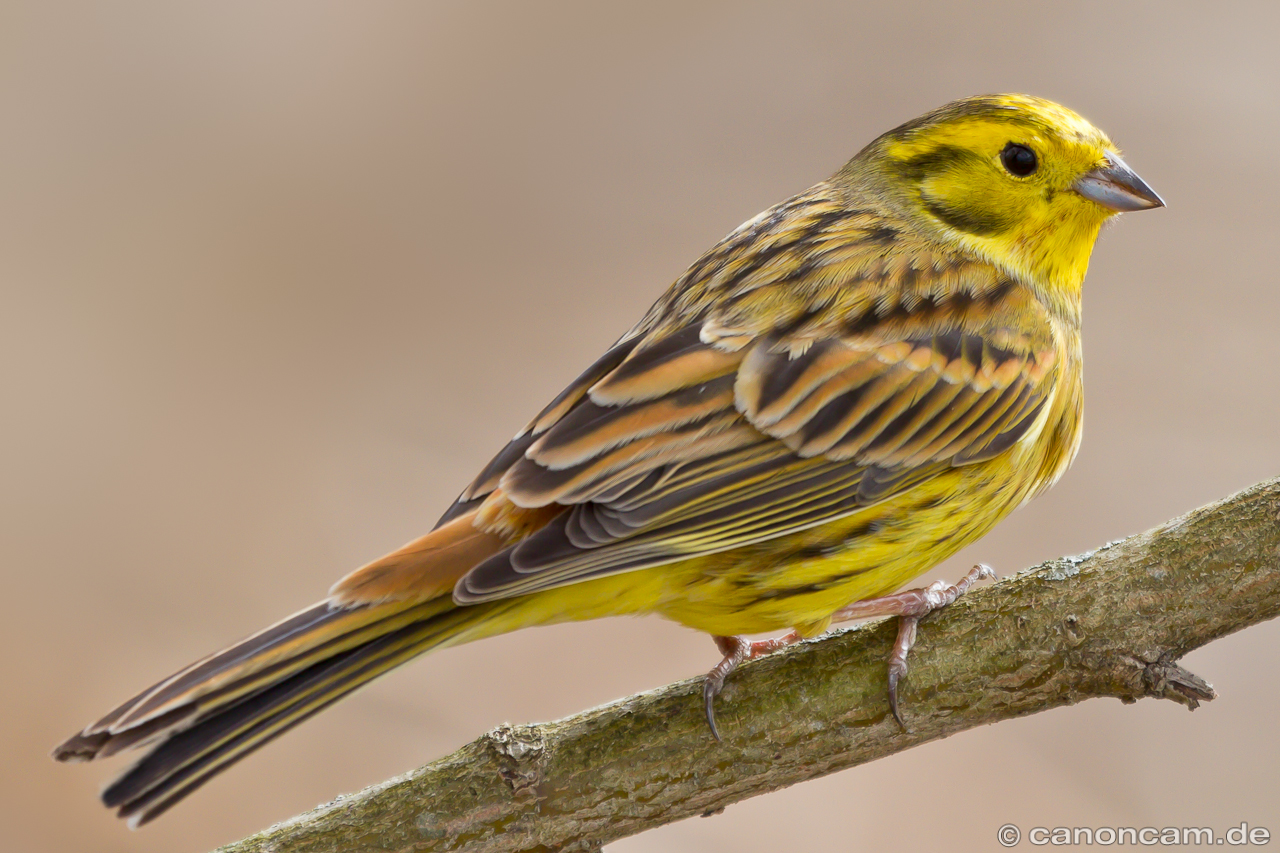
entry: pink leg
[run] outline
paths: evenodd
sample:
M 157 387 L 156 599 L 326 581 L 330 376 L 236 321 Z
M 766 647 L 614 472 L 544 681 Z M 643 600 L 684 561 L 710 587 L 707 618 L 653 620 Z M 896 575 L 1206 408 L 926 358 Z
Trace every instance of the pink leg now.
M 704 680 L 704 698 L 706 718 L 712 734 L 717 741 L 722 741 L 714 719 L 714 699 L 721 691 L 727 676 L 746 660 L 750 660 L 772 652 L 798 641 L 800 637 L 794 630 L 782 636 L 767 640 L 752 642 L 741 636 L 713 636 L 714 641 L 724 657 L 707 675 Z
M 891 712 L 896 721 L 905 730 L 898 706 L 897 685 L 907 671 L 907 657 L 916 640 L 919 620 L 930 613 L 952 603 L 980 579 L 996 578 L 996 573 L 989 567 L 980 563 L 954 585 L 948 585 L 943 581 L 937 581 L 929 586 L 856 602 L 838 610 L 832 616 L 832 622 L 857 620 L 882 616 L 899 616 L 899 631 L 889 659 L 888 676 L 888 695 Z M 714 641 L 724 657 L 705 677 L 703 691 L 706 716 L 711 732 L 717 741 L 721 740 L 714 718 L 714 699 L 721 691 L 727 677 L 742 663 L 780 649 L 801 639 L 794 630 L 775 639 L 752 642 L 743 637 L 713 636 Z
M 925 588 L 914 589 L 850 604 L 833 614 L 832 621 L 845 621 L 890 615 L 899 616 L 899 631 L 889 660 L 888 675 L 888 696 L 891 713 L 901 727 L 906 729 L 899 711 L 896 686 L 907 671 L 907 656 L 916 640 L 919 620 L 933 611 L 951 604 L 980 579 L 997 577 L 989 566 L 979 564 L 955 585 L 948 585 L 943 581 L 937 581 Z

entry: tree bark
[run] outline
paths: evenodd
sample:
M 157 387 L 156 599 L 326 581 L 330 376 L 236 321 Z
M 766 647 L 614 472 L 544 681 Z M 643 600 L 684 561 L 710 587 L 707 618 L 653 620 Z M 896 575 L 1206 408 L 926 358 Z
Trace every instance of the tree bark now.
M 1057 559 L 976 591 L 923 621 L 901 694 L 908 732 L 892 721 L 886 699 L 886 659 L 897 629 L 887 620 L 811 640 L 744 666 L 732 675 L 716 704 L 723 745 L 711 738 L 702 711 L 700 678 L 629 697 L 552 723 L 500 727 L 443 759 L 223 848 L 220 853 L 302 853 L 306 851 L 513 851 L 594 850 L 611 841 L 694 815 L 715 813 L 731 803 L 883 757 L 966 729 L 1099 697 L 1114 697 L 1128 703 L 1153 695 L 1192 707 L 1215 696 L 1210 685 L 1175 664 L 1181 656 L 1218 638 L 1280 614 L 1280 482 L 1278 478 L 1086 555 Z

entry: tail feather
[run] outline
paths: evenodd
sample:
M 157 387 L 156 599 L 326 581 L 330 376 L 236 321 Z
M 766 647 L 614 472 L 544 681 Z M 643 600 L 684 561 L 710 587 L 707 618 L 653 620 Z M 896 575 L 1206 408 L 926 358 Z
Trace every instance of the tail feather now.
M 342 636 L 347 622 L 367 620 L 367 612 L 340 611 L 323 601 L 273 625 L 235 645 L 190 664 L 112 711 L 94 727 L 120 731 L 143 723 L 232 683 L 243 683 L 251 672 L 268 670 L 276 662 L 287 662 L 298 652 L 290 646 L 300 639 L 313 643 L 319 630 Z
M 341 581 L 328 599 L 301 611 L 224 650 L 199 660 L 128 700 L 53 750 L 55 760 L 78 761 L 105 757 L 125 749 L 151 745 L 150 751 L 103 792 L 103 801 L 136 826 L 155 818 L 222 770 L 299 723 L 388 670 L 432 648 L 478 634 L 479 624 L 514 605 L 509 601 L 483 606 L 456 607 L 451 596 L 454 584 L 472 565 L 504 547 L 504 538 L 475 527 L 472 511 L 443 524 L 431 533 L 366 566 Z
M 66 761 L 104 758 L 126 748 L 136 746 L 177 727 L 204 709 L 232 702 L 238 693 L 248 693 L 258 685 L 278 681 L 292 671 L 300 670 L 316 660 L 335 653 L 334 646 L 358 646 L 359 638 L 349 639 L 357 627 L 377 622 L 379 615 L 373 608 L 343 609 L 321 602 L 241 641 L 227 649 L 197 661 L 129 699 L 54 750 L 54 759 Z
M 195 662 L 119 706 L 85 730 L 83 738 L 74 745 L 81 750 L 91 749 L 97 732 L 121 733 L 216 693 L 224 703 L 235 697 L 227 689 L 234 686 L 246 693 L 301 670 L 343 648 L 353 648 L 392 629 L 394 620 L 407 624 L 422 617 L 422 607 L 433 613 L 438 601 L 449 596 L 457 579 L 476 563 L 503 547 L 502 538 L 476 528 L 470 512 L 356 571 L 339 583 L 328 599 L 303 610 L 222 651 Z M 70 760 L 95 757 L 77 754 L 65 756 Z
M 123 713 L 112 712 L 107 730 L 115 735 L 184 707 L 222 705 L 281 680 L 343 650 L 355 648 L 402 625 L 414 622 L 451 605 L 447 599 L 437 599 L 414 606 L 392 605 L 345 608 L 321 602 L 217 654 L 189 666 L 125 704 Z
M 136 826 L 151 820 L 230 765 L 376 677 L 447 640 L 480 614 L 454 610 L 405 626 L 355 648 L 343 651 L 202 720 L 166 740 L 103 792 L 103 801 Z
M 88 760 L 157 740 L 151 751 L 106 788 L 101 799 L 136 827 L 153 819 L 238 760 L 387 671 L 428 650 L 448 642 L 512 603 L 500 602 L 497 606 L 457 607 L 445 596 L 407 607 L 373 606 L 352 610 L 316 605 L 225 651 L 194 664 L 121 706 L 59 747 L 53 755 L 60 760 Z

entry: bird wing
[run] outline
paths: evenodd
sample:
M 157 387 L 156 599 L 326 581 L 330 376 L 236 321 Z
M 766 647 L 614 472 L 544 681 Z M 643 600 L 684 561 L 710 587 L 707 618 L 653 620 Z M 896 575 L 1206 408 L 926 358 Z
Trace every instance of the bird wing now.
M 941 306 L 934 302 L 882 322 L 793 325 L 791 330 L 745 328 L 722 316 L 621 343 L 604 356 L 497 456 L 445 517 L 476 511 L 476 524 L 511 512 L 558 510 L 536 529 L 468 571 L 454 589 L 455 600 L 466 603 L 499 599 L 746 545 L 822 524 L 909 488 L 949 467 L 987 460 L 1007 450 L 1030 429 L 1047 400 L 1056 359 L 1049 328 L 1028 336 L 1025 324 L 1001 324 L 985 306 Z M 964 323 L 966 310 L 984 320 Z

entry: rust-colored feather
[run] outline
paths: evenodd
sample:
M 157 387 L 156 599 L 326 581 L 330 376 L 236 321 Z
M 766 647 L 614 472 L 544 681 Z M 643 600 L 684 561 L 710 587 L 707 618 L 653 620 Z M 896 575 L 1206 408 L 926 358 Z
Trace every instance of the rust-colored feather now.
M 336 583 L 330 590 L 331 600 L 342 606 L 397 601 L 420 601 L 449 593 L 459 578 L 478 563 L 501 550 L 512 537 L 475 525 L 478 509 L 447 523 L 392 552 L 352 572 Z

